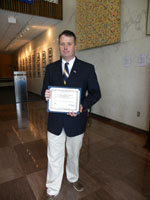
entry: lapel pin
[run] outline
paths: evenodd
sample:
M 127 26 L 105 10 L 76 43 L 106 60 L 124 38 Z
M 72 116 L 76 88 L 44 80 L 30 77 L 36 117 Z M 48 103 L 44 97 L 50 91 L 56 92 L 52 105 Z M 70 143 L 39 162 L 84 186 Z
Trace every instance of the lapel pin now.
M 76 70 L 72 71 L 75 73 L 76 73 Z

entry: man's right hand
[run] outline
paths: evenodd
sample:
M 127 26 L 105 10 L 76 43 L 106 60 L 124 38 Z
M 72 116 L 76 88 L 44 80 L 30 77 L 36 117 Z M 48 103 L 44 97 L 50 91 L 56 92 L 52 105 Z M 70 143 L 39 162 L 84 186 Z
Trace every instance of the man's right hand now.
M 50 98 L 50 90 L 46 89 L 48 90 L 45 90 L 45 98 L 47 102 Z

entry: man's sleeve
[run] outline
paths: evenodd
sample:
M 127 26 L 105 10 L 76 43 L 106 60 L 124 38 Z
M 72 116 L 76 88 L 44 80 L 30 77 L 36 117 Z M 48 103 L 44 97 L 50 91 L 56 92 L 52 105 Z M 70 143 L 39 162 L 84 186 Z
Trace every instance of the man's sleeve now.
M 83 110 L 90 109 L 101 97 L 101 93 L 99 84 L 97 78 L 95 71 L 94 66 L 92 65 L 89 72 L 88 79 L 88 85 L 87 87 L 88 93 L 86 97 L 82 102 Z

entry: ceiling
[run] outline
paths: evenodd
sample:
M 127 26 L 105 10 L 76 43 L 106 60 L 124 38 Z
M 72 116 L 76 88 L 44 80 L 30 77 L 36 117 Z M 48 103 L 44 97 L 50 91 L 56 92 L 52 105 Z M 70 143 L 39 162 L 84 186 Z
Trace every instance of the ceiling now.
M 58 20 L 50 18 L 36 16 L 25 14 L 14 12 L 4 10 L 0 9 L 0 53 L 5 53 L 10 54 L 8 53 L 13 53 L 19 49 L 19 48 L 27 43 L 48 29 L 52 26 L 53 26 L 60 22 L 60 20 Z M 9 21 L 13 22 L 14 23 L 8 23 L 8 19 L 9 17 Z

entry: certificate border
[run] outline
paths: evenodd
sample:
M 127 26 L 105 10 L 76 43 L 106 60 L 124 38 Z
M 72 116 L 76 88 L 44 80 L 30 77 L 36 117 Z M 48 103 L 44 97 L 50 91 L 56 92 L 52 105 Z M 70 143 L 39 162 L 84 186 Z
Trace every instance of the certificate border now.
M 79 112 L 75 113 L 77 114 L 80 114 L 80 110 L 81 100 L 81 93 L 82 89 L 81 88 L 71 87 L 55 86 L 48 86 L 48 89 L 53 88 L 57 88 L 70 89 L 78 89 L 80 92 L 79 107 Z M 56 113 L 62 113 L 63 114 L 68 112 L 64 112 L 50 111 L 49 108 L 49 101 L 51 100 L 48 100 L 47 103 L 47 112 Z

